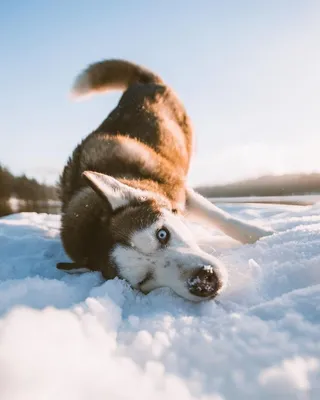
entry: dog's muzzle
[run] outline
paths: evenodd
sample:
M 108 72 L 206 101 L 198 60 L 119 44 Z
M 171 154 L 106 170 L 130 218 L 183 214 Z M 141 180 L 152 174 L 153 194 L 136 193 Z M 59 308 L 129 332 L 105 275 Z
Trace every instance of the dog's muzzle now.
M 212 266 L 208 265 L 207 266 L 203 266 L 197 269 L 188 280 L 187 283 L 188 289 L 191 294 L 200 297 L 208 298 L 209 297 L 211 298 L 215 296 L 222 285 Z

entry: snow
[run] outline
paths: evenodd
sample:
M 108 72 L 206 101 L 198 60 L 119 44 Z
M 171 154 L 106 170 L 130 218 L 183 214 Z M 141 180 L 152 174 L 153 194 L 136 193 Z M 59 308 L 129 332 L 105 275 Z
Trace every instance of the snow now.
M 198 226 L 192 226 L 203 248 L 213 252 L 226 263 L 230 276 L 230 283 L 226 290 L 217 300 L 195 304 L 178 297 L 167 289 L 159 289 L 146 296 L 134 291 L 120 279 L 104 282 L 98 273 L 70 274 L 55 269 L 56 262 L 68 261 L 59 239 L 60 216 L 31 213 L 23 213 L 0 219 L 0 400 L 93 400 L 179 399 L 183 400 L 260 399 L 290 399 L 315 400 L 320 398 L 320 206 L 248 205 L 235 204 L 222 206 L 234 214 L 265 226 L 270 226 L 278 232 L 252 245 L 240 245 L 216 231 L 209 232 Z

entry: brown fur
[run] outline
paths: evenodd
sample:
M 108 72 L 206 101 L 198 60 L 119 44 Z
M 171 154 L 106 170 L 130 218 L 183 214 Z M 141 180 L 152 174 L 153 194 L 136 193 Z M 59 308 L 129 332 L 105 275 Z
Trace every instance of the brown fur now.
M 84 93 L 89 89 L 96 91 L 123 87 L 127 88 L 116 107 L 96 130 L 92 133 L 77 146 L 63 171 L 60 184 L 60 195 L 62 203 L 62 222 L 61 235 L 64 247 L 68 255 L 79 265 L 95 270 L 101 270 L 106 278 L 113 277 L 116 273 L 108 256 L 111 248 L 117 240 L 127 240 L 129 231 L 137 228 L 136 224 L 143 225 L 149 223 L 152 215 L 157 212 L 158 205 L 147 201 L 143 208 L 132 206 L 114 214 L 106 201 L 99 197 L 95 191 L 88 187 L 82 175 L 84 171 L 89 170 L 110 175 L 133 187 L 150 190 L 162 194 L 167 200 L 165 206 L 169 209 L 176 209 L 185 202 L 185 181 L 189 167 L 192 148 L 192 130 L 190 121 L 182 104 L 172 90 L 162 82 L 160 78 L 142 67 L 120 60 L 110 60 L 94 64 L 85 71 L 86 75 L 80 75 L 75 85 L 75 93 Z
M 141 66 L 136 65 L 124 60 L 108 60 L 95 63 L 91 65 L 81 74 L 80 74 L 75 83 L 73 91 L 76 94 L 87 94 L 88 89 L 92 92 L 96 92 L 113 89 L 125 89 L 131 85 L 138 82 L 141 83 L 154 83 L 163 84 L 162 79 L 150 71 Z M 82 76 L 86 76 L 85 80 Z

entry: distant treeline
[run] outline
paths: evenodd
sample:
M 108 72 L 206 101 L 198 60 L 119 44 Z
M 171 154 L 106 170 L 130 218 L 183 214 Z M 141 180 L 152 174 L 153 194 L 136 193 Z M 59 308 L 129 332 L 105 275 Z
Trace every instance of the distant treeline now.
M 25 210 L 31 211 L 35 211 L 37 206 L 41 203 L 42 205 L 50 200 L 58 200 L 57 187 L 41 184 L 34 179 L 27 178 L 25 175 L 15 176 L 6 168 L 0 164 L 0 216 L 7 215 L 13 212 L 13 210 L 9 201 L 10 198 L 15 198 L 21 201 Z
M 313 173 L 311 174 L 288 174 L 280 176 L 263 176 L 259 178 L 241 181 L 224 185 L 208 186 L 204 186 L 196 188 L 201 194 L 207 197 L 236 197 L 259 196 L 273 196 L 298 195 L 316 193 L 320 193 L 320 173 Z
M 0 164 L 0 199 L 7 199 L 11 197 L 14 197 L 28 201 L 49 200 L 57 200 L 57 190 L 55 186 L 50 186 L 41 184 L 34 179 L 27 178 L 25 175 L 19 176 L 15 176 L 6 168 Z

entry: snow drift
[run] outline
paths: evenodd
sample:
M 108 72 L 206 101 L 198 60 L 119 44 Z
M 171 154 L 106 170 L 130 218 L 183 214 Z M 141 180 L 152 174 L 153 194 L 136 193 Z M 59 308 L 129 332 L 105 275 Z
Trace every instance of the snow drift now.
M 56 261 L 68 261 L 59 239 L 60 216 L 28 213 L 14 215 L 0 220 L 0 400 L 33 400 L 172 399 L 186 400 L 257 399 L 320 399 L 320 206 L 301 207 L 293 206 L 225 205 L 224 208 L 241 217 L 273 227 L 278 233 L 253 245 L 240 245 L 217 232 L 208 232 L 195 225 L 195 231 L 204 248 L 215 253 L 226 263 L 230 274 L 230 284 L 219 300 L 193 304 L 178 297 L 167 289 L 157 290 L 145 296 L 134 291 L 119 279 L 103 282 L 98 273 L 71 275 L 55 269 Z

